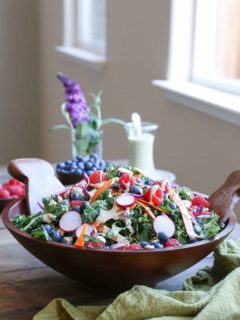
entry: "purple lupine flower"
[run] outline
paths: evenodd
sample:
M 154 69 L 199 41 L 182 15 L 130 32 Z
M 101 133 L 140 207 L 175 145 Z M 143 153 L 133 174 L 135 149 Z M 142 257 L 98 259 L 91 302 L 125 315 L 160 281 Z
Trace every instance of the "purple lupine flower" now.
M 84 94 L 79 83 L 74 82 L 74 81 L 65 75 L 61 73 L 58 73 L 57 77 L 62 83 L 65 89 L 66 101 L 66 112 L 68 112 L 71 122 L 72 125 L 75 129 L 79 123 L 82 122 L 88 122 L 89 120 L 89 108 Z

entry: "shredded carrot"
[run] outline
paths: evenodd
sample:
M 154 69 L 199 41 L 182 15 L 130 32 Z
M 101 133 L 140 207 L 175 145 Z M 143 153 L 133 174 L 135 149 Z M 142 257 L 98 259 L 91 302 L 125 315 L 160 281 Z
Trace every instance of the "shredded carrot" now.
M 143 177 L 141 176 L 145 176 L 141 173 L 137 173 L 139 174 L 134 175 L 134 179 L 135 177 L 137 179 Z
M 145 209 L 146 213 L 147 213 L 153 218 L 151 219 L 155 219 L 155 215 L 153 213 L 150 208 L 141 201 L 138 199 L 136 199 L 137 204 L 138 203 Z
M 104 228 L 104 224 L 99 224 L 98 226 L 95 222 L 95 228 L 96 228 L 98 232 L 102 233 Z
M 89 202 L 90 202 L 90 204 L 94 202 L 95 202 L 102 192 L 103 192 L 110 187 L 115 179 L 116 178 L 111 178 L 113 179 L 108 180 L 103 184 L 101 188 L 97 189 L 93 196 L 92 197 Z
M 113 190 L 112 193 L 113 196 L 117 196 L 121 194 L 122 193 L 117 190 Z
M 75 244 L 76 247 L 84 247 L 84 237 L 87 231 L 88 224 L 84 223 L 86 224 L 83 224 L 83 227 L 80 235 L 76 241 Z
M 140 202 L 147 205 L 148 206 L 150 206 L 155 209 L 159 211 L 167 214 L 171 214 L 171 212 L 166 211 L 154 205 L 149 202 L 146 201 L 142 199 L 137 199 L 139 203 Z

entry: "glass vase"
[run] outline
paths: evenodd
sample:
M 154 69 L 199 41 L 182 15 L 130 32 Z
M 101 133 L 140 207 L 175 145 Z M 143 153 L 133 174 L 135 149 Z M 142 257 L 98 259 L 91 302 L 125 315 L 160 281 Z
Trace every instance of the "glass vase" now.
M 92 135 L 87 135 L 84 137 L 76 137 L 73 131 L 71 135 L 72 145 L 72 158 L 74 159 L 78 156 L 88 156 L 94 153 L 98 155 L 99 159 L 102 159 L 103 153 L 103 132 L 102 130 L 100 131 L 96 131 L 96 134 Z
M 154 152 L 154 147 L 155 133 L 158 128 L 158 124 L 147 122 L 142 122 L 141 129 L 140 133 L 133 125 L 133 123 L 127 123 L 125 126 L 128 141 L 129 159 L 129 164 L 134 167 L 138 168 L 150 177 L 155 177 Z

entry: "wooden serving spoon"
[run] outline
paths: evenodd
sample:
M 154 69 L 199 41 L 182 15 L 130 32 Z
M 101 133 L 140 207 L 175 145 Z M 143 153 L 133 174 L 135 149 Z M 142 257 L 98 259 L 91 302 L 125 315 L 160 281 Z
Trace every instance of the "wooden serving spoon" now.
M 233 211 L 233 209 L 237 202 L 239 201 L 240 197 L 240 169 L 236 169 L 238 170 L 233 171 L 227 178 L 223 185 L 218 188 L 217 190 L 212 193 L 208 199 L 209 203 L 210 209 L 215 211 L 220 217 L 220 219 L 219 223 L 226 221 Z
M 51 195 L 56 194 L 64 190 L 65 188 L 61 183 L 55 176 L 54 170 L 51 164 L 44 160 L 36 158 L 24 158 L 22 159 L 16 159 L 11 161 L 8 165 L 8 172 L 15 178 L 21 181 L 26 184 L 26 199 L 28 211 L 29 214 L 33 214 L 38 212 L 41 210 L 42 198 Z

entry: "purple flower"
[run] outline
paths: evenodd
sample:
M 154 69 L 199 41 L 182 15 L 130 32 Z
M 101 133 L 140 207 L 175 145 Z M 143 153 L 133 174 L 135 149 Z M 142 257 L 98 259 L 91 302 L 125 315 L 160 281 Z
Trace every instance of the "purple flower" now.
M 84 94 L 79 83 L 74 82 L 74 81 L 65 75 L 61 73 L 58 73 L 57 77 L 62 83 L 65 89 L 66 101 L 65 99 L 66 105 L 66 112 L 68 113 L 73 127 L 76 128 L 79 123 L 82 122 L 88 122 L 89 120 L 89 108 Z

